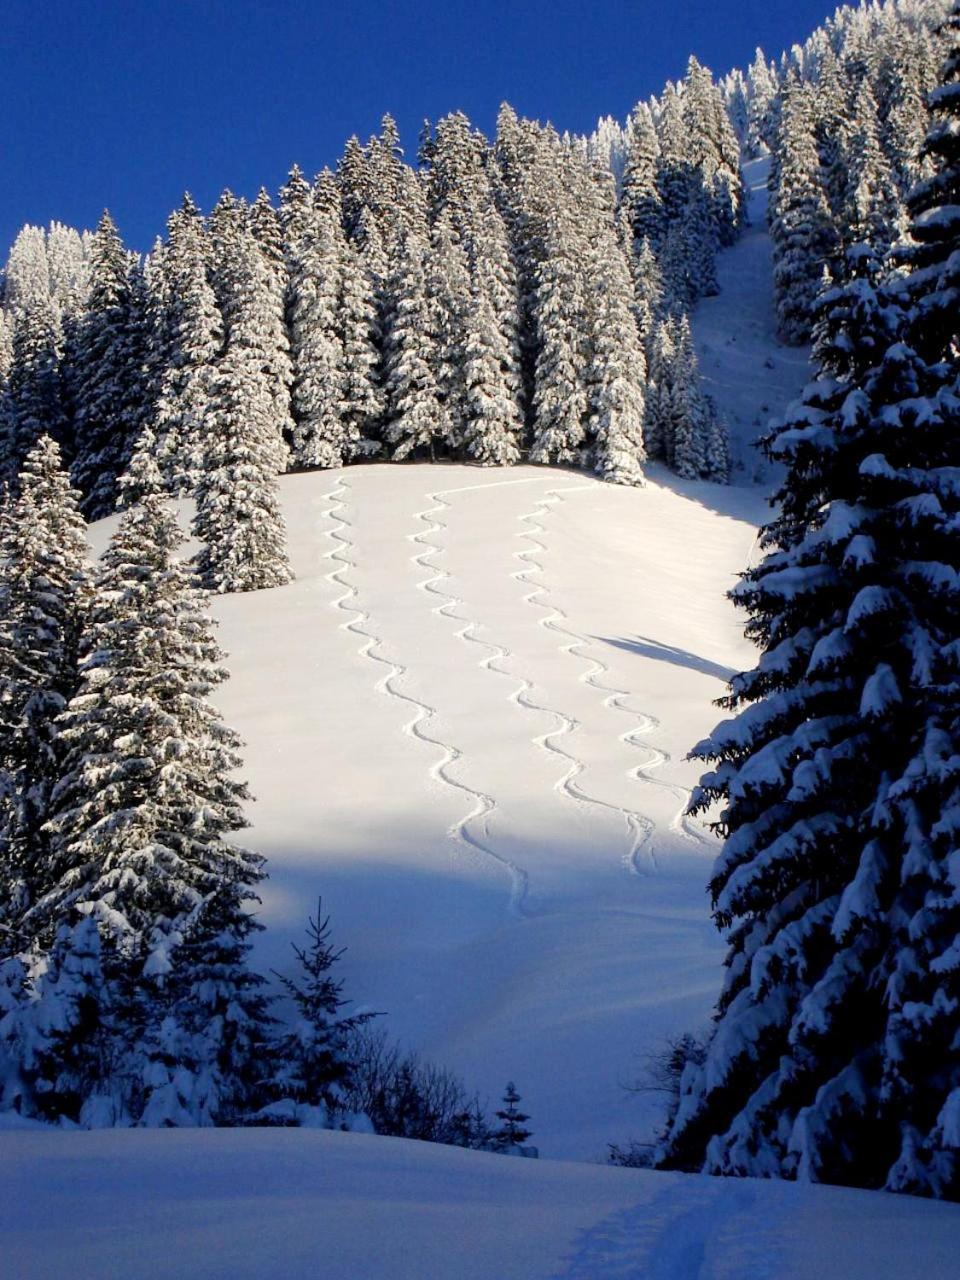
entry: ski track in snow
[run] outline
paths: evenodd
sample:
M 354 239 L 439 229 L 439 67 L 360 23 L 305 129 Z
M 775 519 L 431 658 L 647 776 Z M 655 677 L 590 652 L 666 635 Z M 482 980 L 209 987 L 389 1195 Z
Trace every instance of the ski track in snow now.
M 758 1219 L 759 1198 L 756 1188 L 747 1180 L 684 1178 L 673 1181 L 655 1200 L 616 1213 L 583 1234 L 567 1268 L 552 1280 L 591 1280 L 602 1275 L 607 1280 L 629 1280 L 641 1276 L 648 1280 L 775 1280 L 783 1274 L 784 1248 L 778 1227 L 790 1193 L 780 1189 L 765 1196 L 763 1219 Z
M 600 677 L 609 675 L 609 666 L 587 652 L 589 639 L 569 629 L 567 616 L 555 603 L 535 597 L 547 597 L 548 589 L 541 585 L 524 597 L 525 601 L 546 612 L 539 625 L 564 638 L 559 650 L 591 665 L 579 677 L 580 681 L 604 696 L 604 705 L 640 721 L 619 735 L 619 740 L 643 752 L 647 757 L 643 764 L 627 770 L 627 777 L 664 789 L 681 802 L 681 806 L 669 823 L 670 830 L 681 838 L 703 845 L 711 843 L 690 823 L 686 812 L 691 795 L 687 789 L 651 775 L 651 770 L 662 768 L 671 758 L 669 754 L 642 739 L 660 727 L 660 721 L 650 713 L 634 710 L 628 704 L 632 693 L 600 681 Z M 516 554 L 527 566 L 511 576 L 532 586 L 528 573 L 545 571 L 545 566 L 533 557 L 547 553 L 547 544 L 540 539 L 547 534 L 542 521 L 551 507 L 562 501 L 565 493 L 598 487 L 594 485 L 574 485 L 552 490 L 539 500 L 534 510 L 519 519 L 533 526 L 520 534 L 533 543 L 536 550 L 522 550 Z M 589 801 L 621 812 L 626 822 L 631 843 L 623 861 L 629 870 L 642 875 L 642 861 L 655 872 L 658 864 L 654 843 L 655 823 L 643 814 L 593 799 L 576 789 L 574 793 Z M 579 726 L 572 720 L 571 731 Z
M 670 755 L 638 739 L 660 727 L 656 717 L 627 707 L 630 692 L 600 682 L 599 677 L 610 673 L 607 665 L 583 652 L 589 641 L 558 622 L 568 621 L 562 610 L 535 597 L 547 594 L 544 586 L 534 586 L 528 574 L 543 571 L 543 565 L 532 558 L 536 553 L 530 549 L 514 553 L 525 565 L 510 576 L 535 589 L 524 595 L 524 601 L 548 612 L 539 624 L 566 638 L 560 649 L 591 665 L 579 678 L 604 696 L 604 704 L 641 721 L 618 736 L 620 740 L 643 751 L 647 757 L 643 765 L 627 770 L 627 777 L 664 788 L 681 801 L 681 809 L 671 821 L 671 830 L 684 838 L 706 844 L 706 837 L 686 826 L 686 808 L 690 792 L 650 775 L 650 770 L 664 766 Z M 534 683 L 522 676 L 520 685 L 510 694 L 509 700 L 530 711 L 551 716 L 558 722 L 557 727 L 533 738 L 535 745 L 559 757 L 567 767 L 553 788 L 580 808 L 596 806 L 621 815 L 626 828 L 627 850 L 621 859 L 627 870 L 640 876 L 658 870 L 653 840 L 656 824 L 644 814 L 591 796 L 577 781 L 587 769 L 582 759 L 559 745 L 559 740 L 574 734 L 580 725 L 577 720 L 532 698 Z M 516 680 L 516 674 L 500 665 L 514 656 L 507 647 L 480 638 L 476 633 L 479 623 L 454 612 L 464 602 L 440 586 L 451 575 L 432 561 L 444 548 L 429 539 L 444 532 L 448 526 L 437 517 L 452 505 L 445 499 L 453 494 L 484 488 L 535 482 L 527 479 L 456 487 L 427 494 L 432 505 L 414 515 L 429 527 L 409 536 L 410 540 L 422 548 L 411 560 L 429 575 L 417 587 L 440 600 L 432 612 L 463 624 L 454 635 L 490 651 L 478 663 L 481 668 Z M 564 492 L 596 488 L 593 483 L 549 491 L 521 521 L 528 522 L 539 519 L 549 506 L 561 501 Z M 485 839 L 489 839 L 488 815 L 497 805 L 490 798 L 488 807 L 481 815 Z M 547 547 L 528 529 L 522 533 L 544 553 Z M 544 526 L 537 525 L 537 532 L 545 534 Z
M 325 576 L 344 591 L 333 603 L 334 607 L 353 614 L 353 618 L 340 625 L 363 641 L 358 651 L 361 655 L 389 669 L 376 684 L 377 690 L 414 708 L 415 714 L 403 727 L 404 734 L 441 751 L 443 756 L 429 769 L 431 777 L 470 799 L 473 803 L 469 812 L 448 829 L 448 837 L 471 851 L 491 858 L 510 876 L 511 884 L 508 907 L 512 914 L 521 917 L 530 915 L 525 903 L 528 891 L 528 876 L 525 870 L 496 852 L 488 843 L 488 818 L 497 805 L 492 798 L 454 777 L 449 770 L 464 756 L 458 748 L 426 732 L 425 726 L 439 714 L 436 708 L 396 688 L 396 682 L 408 673 L 407 667 L 376 652 L 384 643 L 370 628 L 370 614 L 358 604 L 359 590 L 344 577 L 345 572 L 358 566 L 348 553 L 356 549 L 347 531 L 352 527 L 344 515 L 349 485 L 343 480 L 324 497 L 332 504 L 325 513 L 337 525 L 327 530 L 327 536 L 339 543 L 324 557 L 340 564 Z M 473 825 L 478 823 L 480 834 L 474 834 Z

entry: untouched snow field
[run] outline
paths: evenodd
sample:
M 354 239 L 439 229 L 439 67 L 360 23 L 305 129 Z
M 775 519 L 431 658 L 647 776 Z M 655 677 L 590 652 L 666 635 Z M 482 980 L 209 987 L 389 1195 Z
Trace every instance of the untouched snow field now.
M 408 1280 L 749 1280 L 954 1280 L 960 1206 L 841 1189 L 768 1182 L 697 1178 L 547 1161 L 518 1160 L 398 1140 L 312 1131 L 182 1131 L 4 1134 L 0 1174 L 0 1227 L 3 1233 L 3 1275 L 22 1280 L 95 1277 L 99 1280 Z

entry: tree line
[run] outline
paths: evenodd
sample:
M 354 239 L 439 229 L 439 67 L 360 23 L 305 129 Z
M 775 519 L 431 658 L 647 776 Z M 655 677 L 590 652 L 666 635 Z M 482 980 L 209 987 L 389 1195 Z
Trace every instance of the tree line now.
M 716 289 L 713 263 L 718 246 L 731 243 L 744 221 L 738 143 L 710 74 L 692 59 L 686 80 L 670 88 L 657 121 L 641 107 L 632 122 L 631 160 L 623 184 L 554 130 L 502 109 L 492 145 L 458 112 L 423 130 L 415 166 L 405 162 L 392 118 L 364 145 L 351 138 L 337 167 L 310 181 L 294 166 L 275 203 L 265 190 L 251 203 L 225 192 L 207 217 L 188 196 L 168 220 L 166 235 L 143 260 L 126 249 L 108 213 L 92 234 L 28 227 L 18 236 L 6 268 L 0 344 L 0 465 L 11 492 L 25 454 L 44 432 L 59 441 L 88 517 L 113 511 L 120 479 L 146 431 L 169 492 L 188 495 L 215 486 L 223 525 L 242 524 L 242 512 L 228 508 L 236 467 L 251 468 L 249 492 L 262 492 L 279 472 L 376 459 L 455 458 L 492 466 L 528 462 L 584 466 L 617 483 L 638 483 L 646 458 L 662 459 L 686 477 L 727 478 L 726 431 L 701 387 L 686 313 L 697 298 Z

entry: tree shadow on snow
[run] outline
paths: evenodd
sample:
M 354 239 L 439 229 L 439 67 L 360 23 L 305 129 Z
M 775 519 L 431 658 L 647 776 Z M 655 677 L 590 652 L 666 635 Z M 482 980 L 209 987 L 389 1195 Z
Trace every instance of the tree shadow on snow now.
M 633 639 L 605 637 L 594 637 L 603 642 L 626 651 L 655 660 L 662 661 L 706 675 L 714 677 L 726 683 L 736 674 L 735 670 L 680 648 L 662 643 L 643 636 L 639 636 Z
M 702 480 L 691 480 L 682 478 L 660 463 L 647 463 L 644 469 L 648 481 L 672 492 L 722 516 L 757 526 L 769 521 L 772 514 L 768 493 L 773 491 L 773 483 L 758 485 L 739 483 L 725 484 Z

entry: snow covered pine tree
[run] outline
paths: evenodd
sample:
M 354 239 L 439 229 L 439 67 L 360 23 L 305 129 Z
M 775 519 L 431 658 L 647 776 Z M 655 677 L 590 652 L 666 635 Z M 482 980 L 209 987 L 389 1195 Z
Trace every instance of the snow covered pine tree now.
M 960 241 L 960 3 L 948 23 L 950 50 L 943 86 L 932 96 L 933 121 L 925 148 L 935 173 L 910 196 L 912 242 L 904 252 L 906 275 L 878 294 L 866 273 L 820 299 L 817 354 L 823 375 L 767 443 L 768 452 L 787 466 L 781 513 L 765 532 L 766 558 L 733 593 L 750 612 L 749 632 L 764 649 L 758 668 L 735 679 L 725 705 L 738 712 L 693 754 L 719 763 L 702 778 L 691 808 L 724 802 L 717 828 L 727 839 L 711 883 L 717 924 L 730 931 L 726 982 L 704 1063 L 685 1070 L 678 1111 L 658 1157 L 664 1166 L 740 1175 L 784 1176 L 956 1198 L 960 1196 L 960 1054 L 956 1012 L 960 998 L 960 886 L 956 855 L 960 823 L 960 413 L 956 294 Z
M 56 723 L 56 748 L 64 764 L 50 800 L 49 866 L 44 868 L 44 891 L 23 915 L 21 929 L 47 958 L 29 978 L 17 1016 L 4 1022 L 10 1055 L 19 1055 L 22 1110 L 87 1123 L 207 1123 L 228 1121 L 254 1105 L 253 1094 L 265 1076 L 266 1017 L 261 981 L 245 967 L 246 937 L 255 925 L 245 909 L 261 876 L 261 859 L 227 842 L 226 834 L 245 825 L 241 804 L 247 791 L 232 775 L 238 763 L 238 742 L 206 698 L 226 676 L 188 566 L 174 556 L 183 538 L 160 490 L 160 473 L 146 448 L 134 457 L 144 472 L 131 487 L 144 496 L 126 512 L 100 566 L 83 645 L 79 688 Z
M 79 639 L 91 591 L 84 523 L 78 511 L 79 494 L 71 488 L 61 465 L 59 447 L 46 435 L 27 454 L 19 480 L 20 496 L 5 515 L 0 562 L 0 927 L 0 956 L 11 954 L 32 940 L 19 932 L 23 914 L 49 887 L 48 835 L 43 830 L 60 762 L 53 721 L 76 690 Z

